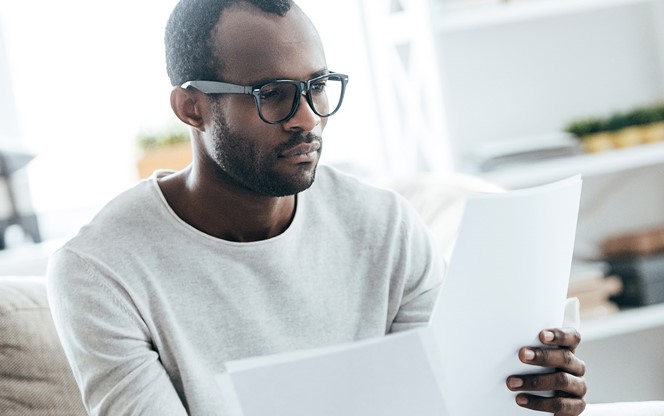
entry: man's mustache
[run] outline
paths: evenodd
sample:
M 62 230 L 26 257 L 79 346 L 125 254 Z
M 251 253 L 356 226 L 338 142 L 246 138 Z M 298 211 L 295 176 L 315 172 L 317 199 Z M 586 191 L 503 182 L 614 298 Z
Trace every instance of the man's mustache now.
M 311 143 L 314 141 L 319 141 L 322 145 L 322 137 L 317 135 L 313 133 L 301 134 L 303 133 L 293 133 L 287 142 L 282 144 L 276 149 L 278 152 L 282 152 L 293 147 L 303 143 Z

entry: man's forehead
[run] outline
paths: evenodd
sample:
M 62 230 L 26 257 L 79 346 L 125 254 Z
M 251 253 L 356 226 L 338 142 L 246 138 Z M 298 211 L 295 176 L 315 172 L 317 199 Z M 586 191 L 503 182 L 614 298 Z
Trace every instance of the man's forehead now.
M 213 34 L 213 43 L 215 52 L 222 63 L 224 79 L 230 82 L 249 81 L 255 82 L 265 79 L 283 78 L 304 79 L 327 68 L 321 41 L 314 26 L 302 11 L 295 6 L 283 16 L 264 12 L 257 8 L 243 3 L 229 8 L 223 12 Z

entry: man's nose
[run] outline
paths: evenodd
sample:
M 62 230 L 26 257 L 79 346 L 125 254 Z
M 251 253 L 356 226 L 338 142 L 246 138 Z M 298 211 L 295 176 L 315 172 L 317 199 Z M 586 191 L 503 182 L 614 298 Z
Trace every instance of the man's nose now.
M 291 119 L 283 123 L 284 128 L 288 130 L 294 130 L 311 131 L 321 123 L 321 117 L 314 112 L 309 103 L 304 92 L 300 97 L 300 101 L 297 110 Z

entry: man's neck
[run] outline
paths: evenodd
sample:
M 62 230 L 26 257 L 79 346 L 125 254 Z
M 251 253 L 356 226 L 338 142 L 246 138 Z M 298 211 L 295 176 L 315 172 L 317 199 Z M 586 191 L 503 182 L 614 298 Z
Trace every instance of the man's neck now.
M 277 236 L 286 230 L 294 217 L 296 201 L 295 196 L 271 197 L 256 194 L 198 173 L 191 167 L 157 181 L 169 205 L 181 219 L 198 230 L 215 237 L 229 241 L 246 242 L 263 240 Z

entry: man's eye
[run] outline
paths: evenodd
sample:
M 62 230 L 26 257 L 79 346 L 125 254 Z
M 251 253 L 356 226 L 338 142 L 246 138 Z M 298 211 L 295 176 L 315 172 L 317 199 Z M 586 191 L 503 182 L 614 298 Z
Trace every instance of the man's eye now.
M 320 93 L 325 91 L 326 85 L 328 83 L 324 82 L 318 82 L 320 83 L 316 83 L 311 86 L 311 91 Z
M 272 89 L 274 90 L 262 90 L 260 95 L 260 99 L 264 101 L 277 100 L 279 99 L 282 93 L 280 90 Z

